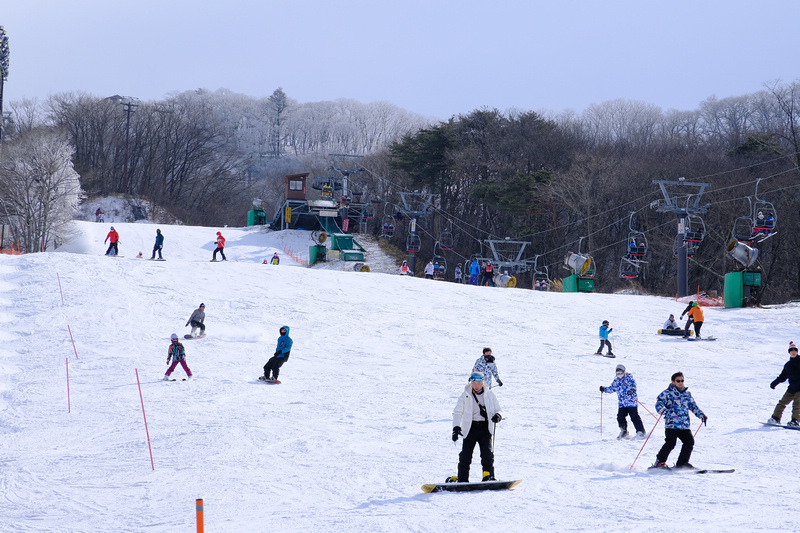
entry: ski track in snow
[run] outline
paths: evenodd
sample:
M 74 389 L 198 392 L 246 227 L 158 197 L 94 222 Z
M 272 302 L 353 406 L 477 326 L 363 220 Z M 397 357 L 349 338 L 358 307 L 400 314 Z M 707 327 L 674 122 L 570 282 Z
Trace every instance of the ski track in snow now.
M 103 257 L 107 224 L 77 223 L 72 252 L 0 257 L 0 469 L 0 531 L 186 531 L 194 527 L 194 498 L 204 498 L 208 531 L 318 531 L 432 531 L 455 527 L 464 531 L 661 531 L 792 531 L 798 517 L 791 497 L 798 434 L 760 426 L 786 388 L 768 389 L 787 358 L 786 345 L 798 337 L 797 303 L 765 309 L 707 310 L 704 331 L 719 337 L 716 343 L 691 343 L 654 335 L 666 317 L 684 307 L 668 298 L 595 294 L 562 294 L 458 285 L 381 273 L 356 273 L 337 263 L 305 270 L 283 255 L 284 247 L 308 248 L 307 232 L 264 233 L 250 228 L 226 228 L 228 263 L 206 262 L 215 228 L 160 226 L 166 237 L 163 264 L 139 259 L 124 244 L 141 242 L 146 257 L 152 248 L 153 225 L 114 223 L 122 237 L 121 259 Z M 663 441 L 663 423 L 658 426 L 632 470 L 630 466 L 645 439 L 616 440 L 616 395 L 603 395 L 603 431 L 600 435 L 600 385 L 610 385 L 615 364 L 624 363 L 637 380 L 640 399 L 648 410 L 678 369 L 710 422 L 699 430 L 692 462 L 701 467 L 735 467 L 737 473 L 714 476 L 654 475 L 646 471 Z M 455 473 L 460 447 L 450 440 L 452 408 L 482 347 L 492 346 L 504 386 L 494 388 L 506 417 L 495 434 L 497 478 L 524 480 L 514 491 L 461 494 L 423 494 L 419 487 Z M 195 379 L 186 381 L 179 365 L 171 382 L 162 382 L 170 333 L 186 334 L 185 321 L 202 300 L 206 305 L 208 337 L 183 341 Z M 284 324 L 291 325 L 292 355 L 281 371 L 282 386 L 256 382 Z M 584 356 L 597 349 L 597 329 L 604 318 L 611 321 L 615 359 Z M 152 470 L 134 369 L 138 369 L 155 466 Z M 283 262 L 277 267 L 260 263 L 277 249 Z M 68 358 L 71 412 L 67 412 L 65 365 Z M 656 419 L 639 408 L 648 433 Z M 471 477 L 481 476 L 476 449 Z M 240 239 L 248 252 L 236 250 Z

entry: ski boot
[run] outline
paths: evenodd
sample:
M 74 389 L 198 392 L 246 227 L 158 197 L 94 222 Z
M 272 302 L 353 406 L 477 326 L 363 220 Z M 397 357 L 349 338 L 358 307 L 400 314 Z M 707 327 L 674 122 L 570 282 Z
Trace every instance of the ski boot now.
M 766 423 L 772 425 L 781 425 L 779 420 L 773 417 L 770 417 L 767 421 Z
M 458 476 L 450 476 L 445 479 L 445 483 L 453 483 L 458 482 Z
M 617 438 L 619 440 L 628 438 L 629 434 L 627 430 L 628 429 L 621 429 L 621 430 Z
M 490 481 L 496 481 L 496 478 L 491 473 L 487 471 L 483 471 L 483 476 L 482 480 L 483 482 Z

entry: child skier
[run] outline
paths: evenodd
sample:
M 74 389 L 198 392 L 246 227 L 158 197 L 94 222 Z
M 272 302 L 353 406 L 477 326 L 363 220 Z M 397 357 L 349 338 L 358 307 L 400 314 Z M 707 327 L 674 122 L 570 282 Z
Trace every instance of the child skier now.
M 171 343 L 168 349 L 168 353 L 167 364 L 172 363 L 167 370 L 163 380 L 170 380 L 170 376 L 178 364 L 180 363 L 187 375 L 187 379 L 192 379 L 192 373 L 185 360 L 185 350 L 183 345 L 179 341 L 177 334 L 173 333 L 171 336 Z
M 277 344 L 276 350 L 273 355 L 264 366 L 264 375 L 262 379 L 266 381 L 277 381 L 279 384 L 278 378 L 281 366 L 288 360 L 293 343 L 292 339 L 289 336 L 289 326 L 284 325 L 279 329 L 280 335 Z
M 790 358 L 785 364 L 781 373 L 770 385 L 771 389 L 775 389 L 777 385 L 788 379 L 789 383 L 787 390 L 779 401 L 775 408 L 772 417 L 766 422 L 770 424 L 780 424 L 780 420 L 784 410 L 788 404 L 793 402 L 792 417 L 790 421 L 786 425 L 795 427 L 800 426 L 800 357 L 798 357 L 798 347 L 791 341 L 788 350 Z
M 609 387 L 600 386 L 600 391 L 607 393 L 617 393 L 618 397 L 618 407 L 617 420 L 621 431 L 617 438 L 620 439 L 628 437 L 627 424 L 626 416 L 630 416 L 632 422 L 636 430 L 636 437 L 643 437 L 645 434 L 644 426 L 638 412 L 638 398 L 637 394 L 636 383 L 632 375 L 627 373 L 624 365 L 618 364 L 616 367 L 616 376 L 612 383 Z
M 600 346 L 597 351 L 595 355 L 603 355 L 602 351 L 604 346 L 608 346 L 608 352 L 607 356 L 614 357 L 612 350 L 612 346 L 608 338 L 609 333 L 614 329 L 609 327 L 609 320 L 604 320 L 599 330 L 600 342 Z
M 485 384 L 490 390 L 492 387 L 492 374 L 498 383 L 498 386 L 502 386 L 503 384 L 499 377 L 494 357 L 491 348 L 487 347 L 483 349 L 483 356 L 477 359 L 472 370 L 473 373 L 480 372 L 485 378 Z

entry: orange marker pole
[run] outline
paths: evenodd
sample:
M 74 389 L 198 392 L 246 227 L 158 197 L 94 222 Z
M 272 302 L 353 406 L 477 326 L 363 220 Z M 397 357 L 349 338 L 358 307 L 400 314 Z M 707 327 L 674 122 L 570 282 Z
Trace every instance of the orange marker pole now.
M 204 527 L 203 504 L 203 499 L 196 499 L 196 515 L 197 529 L 197 533 L 204 533 Z

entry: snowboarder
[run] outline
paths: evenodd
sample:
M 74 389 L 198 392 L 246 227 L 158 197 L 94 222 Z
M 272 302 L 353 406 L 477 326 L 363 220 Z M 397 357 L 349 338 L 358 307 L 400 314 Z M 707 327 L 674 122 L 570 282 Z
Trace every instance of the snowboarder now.
M 704 321 L 703 311 L 697 302 L 691 301 L 682 313 L 680 318 L 683 319 L 684 315 L 689 315 L 685 327 L 684 338 L 688 338 L 691 325 L 694 324 L 695 337 L 700 340 L 700 330 Z
M 407 261 L 403 261 L 403 262 L 400 268 L 400 275 L 411 275 L 411 273 L 407 263 Z
M 163 247 L 164 238 L 162 234 L 160 229 L 157 229 L 155 242 L 151 258 L 151 260 L 155 259 L 156 250 L 158 252 L 159 260 L 163 259 L 161 251 Z
M 676 330 L 680 329 L 680 328 L 679 324 L 675 321 L 674 316 L 673 314 L 670 314 L 668 320 L 664 323 L 663 328 L 663 330 Z
M 117 256 L 119 252 L 118 251 L 119 235 L 112 225 L 110 229 L 105 240 L 104 239 L 104 244 L 110 240 L 110 243 L 105 255 Z
M 216 242 L 217 246 L 213 253 L 212 262 L 217 261 L 216 256 L 219 251 L 220 255 L 221 253 L 222 261 L 226 261 L 226 257 L 224 253 L 225 239 L 219 231 L 215 234 L 217 235 Z
M 490 286 L 495 287 L 494 280 L 494 275 L 493 266 L 491 261 L 487 261 L 483 274 L 483 278 L 481 282 L 481 286 Z
M 499 403 L 493 392 L 485 388 L 483 384 L 483 374 L 479 372 L 472 372 L 468 383 L 459 397 L 453 413 L 453 420 L 452 441 L 456 442 L 459 436 L 463 436 L 462 450 L 459 455 L 458 476 L 447 478 L 449 482 L 469 482 L 469 474 L 474 448 L 477 442 L 480 448 L 481 460 L 483 475 L 483 481 L 495 481 L 494 470 L 494 458 L 492 446 L 492 437 L 496 424 L 502 420 Z M 462 431 L 466 432 L 466 437 Z
M 456 267 L 454 271 L 454 281 L 459 284 L 463 283 L 463 272 L 462 265 L 460 262 Z
M 172 373 L 179 363 L 180 363 L 187 375 L 187 379 L 192 379 L 192 373 L 185 360 L 185 350 L 183 345 L 179 341 L 177 334 L 173 333 L 171 336 L 171 343 L 168 349 L 168 353 L 167 364 L 169 365 L 171 360 L 172 363 L 167 370 L 163 380 L 168 381 Z
M 595 355 L 603 355 L 602 349 L 603 351 L 604 346 L 608 346 L 608 356 L 613 358 L 612 346 L 608 338 L 610 332 L 613 331 L 613 328 L 609 328 L 609 320 L 604 320 L 599 330 L 600 342 L 600 346 L 597 351 Z
M 798 357 L 798 347 L 791 341 L 788 350 L 790 358 L 785 364 L 782 371 L 778 377 L 770 383 L 770 388 L 774 390 L 778 385 L 788 379 L 789 385 L 783 396 L 779 401 L 775 408 L 772 417 L 766 422 L 770 424 L 779 424 L 784 410 L 789 404 L 793 402 L 792 413 L 792 417 L 786 426 L 800 426 L 800 357 Z
M 495 358 L 492 354 L 491 348 L 484 348 L 482 357 L 478 358 L 475 363 L 472 372 L 480 372 L 485 378 L 485 384 L 490 390 L 492 387 L 492 374 L 497 381 L 499 387 L 503 385 L 503 384 L 499 377 L 497 368 L 495 362 Z
M 277 265 L 279 265 L 280 260 L 277 252 L 274 252 L 274 253 L 271 259 L 270 264 Z
M 669 455 L 674 448 L 678 439 L 683 443 L 675 468 L 694 468 L 689 462 L 694 443 L 694 439 L 690 427 L 689 411 L 693 412 L 706 425 L 708 418 L 699 408 L 684 383 L 685 379 L 681 371 L 672 375 L 670 386 L 658 396 L 655 406 L 656 411 L 664 417 L 665 423 L 665 442 L 657 455 L 654 467 L 667 468 L 666 461 Z
M 476 259 L 471 262 L 469 270 L 470 274 L 469 284 L 477 286 L 478 284 L 478 278 L 480 274 L 480 265 L 477 259 Z
M 620 439 L 628 437 L 627 423 L 626 417 L 630 416 L 632 422 L 636 430 L 636 437 L 643 437 L 645 434 L 644 426 L 638 412 L 638 399 L 636 383 L 632 375 L 627 373 L 624 365 L 618 364 L 615 371 L 616 376 L 612 383 L 609 387 L 600 386 L 600 393 L 617 393 L 618 397 L 618 408 L 617 419 L 620 429 L 620 433 L 617 438 Z
M 284 325 L 279 330 L 280 336 L 277 342 L 276 350 L 273 355 L 264 366 L 264 379 L 269 381 L 273 380 L 277 382 L 281 366 L 288 361 L 293 342 L 289 335 L 289 326 Z
M 425 266 L 424 271 L 424 275 L 425 279 L 433 279 L 435 268 L 435 266 L 432 260 Z
M 205 315 L 205 306 L 202 302 L 197 309 L 193 311 L 185 326 L 186 327 L 191 325 L 192 329 L 190 333 L 191 337 L 205 337 L 205 327 L 204 323 Z M 198 328 L 200 331 L 199 335 L 196 335 Z

